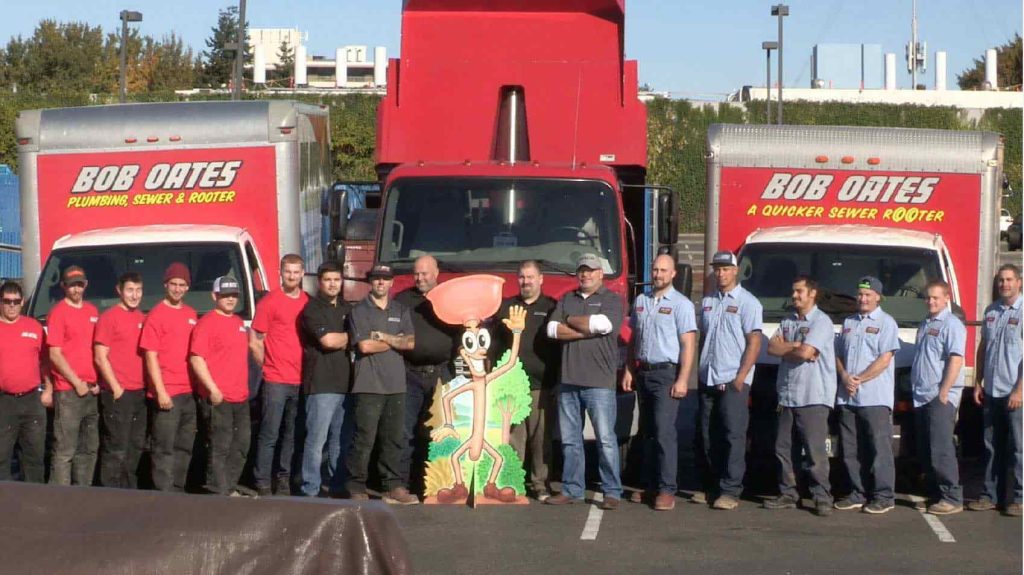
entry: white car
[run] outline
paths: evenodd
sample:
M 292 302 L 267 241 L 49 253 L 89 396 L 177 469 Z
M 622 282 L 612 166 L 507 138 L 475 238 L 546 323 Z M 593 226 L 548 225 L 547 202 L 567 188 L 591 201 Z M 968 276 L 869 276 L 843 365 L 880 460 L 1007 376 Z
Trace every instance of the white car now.
M 1013 223 L 1013 217 L 1006 208 L 1001 209 L 1001 213 L 999 222 L 1000 238 L 1005 237 L 1008 227 Z

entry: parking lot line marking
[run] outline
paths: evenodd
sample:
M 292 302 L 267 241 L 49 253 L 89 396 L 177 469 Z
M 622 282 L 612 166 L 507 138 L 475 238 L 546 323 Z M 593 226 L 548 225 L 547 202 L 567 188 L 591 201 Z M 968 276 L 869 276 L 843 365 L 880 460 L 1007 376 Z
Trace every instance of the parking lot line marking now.
M 596 504 L 591 506 L 589 513 L 580 538 L 582 540 L 596 540 L 599 530 L 603 512 Z
M 926 522 L 941 542 L 948 543 L 955 543 L 956 541 L 954 537 L 939 519 L 937 516 L 930 514 L 924 509 L 919 509 L 919 511 Z M 924 498 L 914 495 L 907 495 L 908 499 L 913 503 L 924 502 Z
M 920 511 L 925 520 L 941 542 L 948 543 L 955 543 L 956 541 L 954 537 L 935 515 L 929 514 L 924 511 Z

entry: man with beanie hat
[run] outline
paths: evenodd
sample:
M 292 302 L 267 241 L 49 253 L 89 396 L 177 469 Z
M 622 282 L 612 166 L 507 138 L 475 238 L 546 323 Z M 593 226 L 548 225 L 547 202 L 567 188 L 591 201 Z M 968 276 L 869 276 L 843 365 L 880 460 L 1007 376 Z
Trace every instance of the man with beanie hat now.
M 145 369 L 148 383 L 147 394 L 151 401 L 152 469 L 153 482 L 156 489 L 164 491 L 183 491 L 191 458 L 196 429 L 196 409 L 188 368 L 188 351 L 191 332 L 197 322 L 197 315 L 194 309 L 183 302 L 191 282 L 190 270 L 182 263 L 175 262 L 167 267 L 164 276 L 165 297 L 149 313 L 144 323 L 139 346 L 144 353 Z

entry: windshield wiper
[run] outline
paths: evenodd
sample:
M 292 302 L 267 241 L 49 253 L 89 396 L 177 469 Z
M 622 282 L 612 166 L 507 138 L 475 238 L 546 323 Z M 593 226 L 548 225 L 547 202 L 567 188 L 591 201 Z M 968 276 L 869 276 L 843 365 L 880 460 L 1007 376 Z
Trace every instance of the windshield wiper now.
M 458 265 L 435 258 L 437 262 L 439 271 L 441 271 L 457 273 L 464 272 L 464 268 Z M 396 266 L 406 266 L 414 263 L 419 258 L 396 258 L 384 263 L 387 265 Z

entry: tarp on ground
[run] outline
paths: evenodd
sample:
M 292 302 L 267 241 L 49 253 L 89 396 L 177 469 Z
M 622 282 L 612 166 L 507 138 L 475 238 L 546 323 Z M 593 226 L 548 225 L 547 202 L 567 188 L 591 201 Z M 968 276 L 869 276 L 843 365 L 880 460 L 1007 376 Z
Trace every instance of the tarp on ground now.
M 102 573 L 112 575 L 175 574 L 297 574 L 411 574 L 406 543 L 393 513 L 383 504 L 373 502 L 357 505 L 351 502 L 323 499 L 268 498 L 250 499 L 96 488 L 64 487 L 0 481 L 0 572 L 23 574 L 66 574 Z

